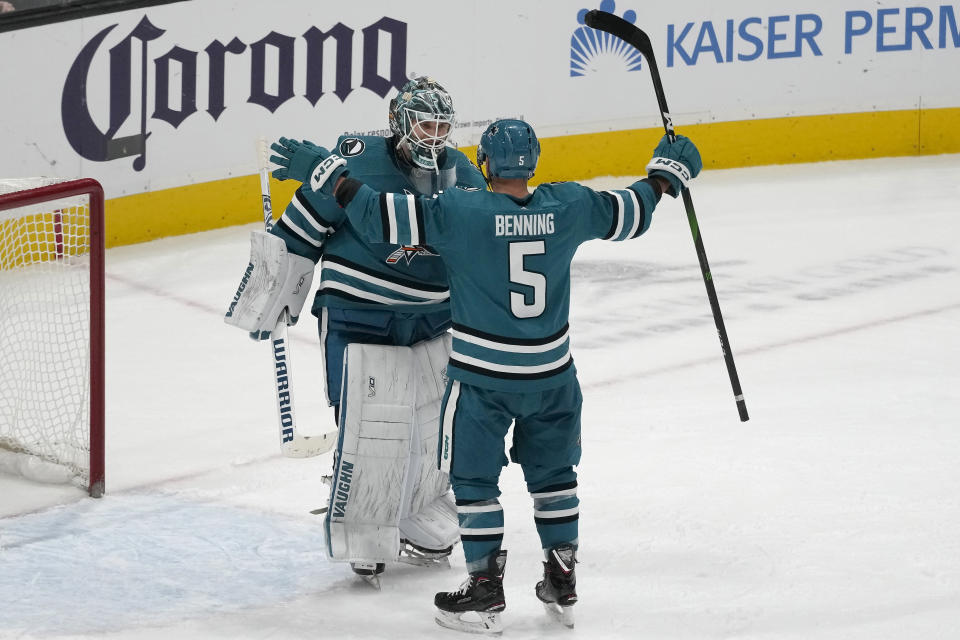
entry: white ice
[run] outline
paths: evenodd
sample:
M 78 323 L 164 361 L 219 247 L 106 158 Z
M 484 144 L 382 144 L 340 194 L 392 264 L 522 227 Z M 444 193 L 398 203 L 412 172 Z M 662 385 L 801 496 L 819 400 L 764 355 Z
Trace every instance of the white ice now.
M 572 347 L 585 395 L 581 496 L 578 628 L 569 632 L 548 621 L 532 592 L 541 570 L 530 500 L 516 466 L 505 468 L 501 482 L 507 525 L 505 638 L 948 640 L 960 635 L 960 173 L 960 154 L 705 172 L 694 184 L 693 197 L 751 419 L 739 422 L 681 202 L 663 201 L 648 234 L 635 242 L 584 244 L 573 266 Z M 448 570 L 390 566 L 379 593 L 355 579 L 348 566 L 326 560 L 320 518 L 308 512 L 327 502 L 321 476 L 330 470 L 330 454 L 305 461 L 280 458 L 267 348 L 221 321 L 247 260 L 249 225 L 109 250 L 107 266 L 107 497 L 93 501 L 74 489 L 0 478 L 0 638 L 458 638 L 432 621 L 434 591 L 456 588 L 465 575 L 459 547 Z M 305 430 L 320 433 L 332 422 L 322 395 L 315 322 L 306 315 L 293 331 L 298 416 Z M 624 186 L 629 178 L 591 180 L 594 187 Z

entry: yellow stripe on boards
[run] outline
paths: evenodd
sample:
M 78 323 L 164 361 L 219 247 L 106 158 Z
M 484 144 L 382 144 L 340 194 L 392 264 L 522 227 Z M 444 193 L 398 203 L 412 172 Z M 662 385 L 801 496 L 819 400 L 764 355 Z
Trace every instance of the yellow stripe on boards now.
M 262 223 L 263 217 L 261 205 L 259 174 L 196 184 L 110 199 L 106 203 L 106 247 L 112 247 L 138 243 L 165 237 L 257 222 Z M 281 215 L 300 183 L 293 181 L 277 181 L 271 177 L 271 194 L 275 220 Z
M 694 139 L 703 156 L 706 169 L 714 169 L 833 160 L 950 153 L 960 153 L 960 107 L 776 118 L 677 126 L 677 132 Z M 110 199 L 106 205 L 108 247 L 137 243 L 165 237 L 261 221 L 259 176 L 251 175 Z M 542 155 L 533 184 L 605 176 L 641 176 L 662 131 L 662 127 L 565 136 L 541 139 Z M 271 179 L 274 218 L 279 216 L 300 183 Z M 476 158 L 476 146 L 460 148 L 472 161 Z

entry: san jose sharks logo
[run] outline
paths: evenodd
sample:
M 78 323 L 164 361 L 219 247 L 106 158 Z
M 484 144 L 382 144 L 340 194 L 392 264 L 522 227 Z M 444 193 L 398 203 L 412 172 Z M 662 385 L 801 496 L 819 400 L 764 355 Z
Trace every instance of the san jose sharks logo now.
M 401 246 L 390 254 L 385 261 L 388 264 L 396 264 L 403 260 L 408 266 L 416 256 L 427 256 L 436 257 L 437 254 L 422 246 Z

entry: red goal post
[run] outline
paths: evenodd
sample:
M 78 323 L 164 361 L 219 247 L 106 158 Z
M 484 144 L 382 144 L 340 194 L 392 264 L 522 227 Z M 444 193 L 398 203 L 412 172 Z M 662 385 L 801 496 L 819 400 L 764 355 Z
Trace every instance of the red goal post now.
M 104 424 L 104 193 L 101 185 L 94 179 L 64 180 L 29 178 L 0 181 L 0 411 L 0 461 L 4 469 L 35 480 L 51 482 L 71 482 L 84 486 L 92 497 L 101 497 L 105 487 Z

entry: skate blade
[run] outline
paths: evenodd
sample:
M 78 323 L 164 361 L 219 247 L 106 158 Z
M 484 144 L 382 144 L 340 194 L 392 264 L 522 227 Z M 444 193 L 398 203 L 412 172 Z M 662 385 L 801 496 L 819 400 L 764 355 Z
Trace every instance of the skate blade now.
M 546 611 L 550 617 L 554 619 L 567 628 L 574 629 L 574 619 L 573 606 L 561 606 L 555 603 L 543 603 Z
M 499 612 L 463 612 L 459 613 L 442 611 L 438 609 L 435 614 L 435 620 L 438 625 L 450 629 L 470 633 L 498 636 L 502 635 L 503 627 Z M 475 613 L 479 616 L 479 620 L 465 620 L 461 617 L 469 613 Z
M 430 558 L 420 557 L 400 556 L 397 558 L 398 562 L 410 565 L 419 566 L 438 568 L 449 568 L 450 565 L 448 557 Z
M 380 578 L 379 574 L 375 575 L 360 575 L 363 581 L 374 588 L 379 591 L 381 590 L 381 585 Z

